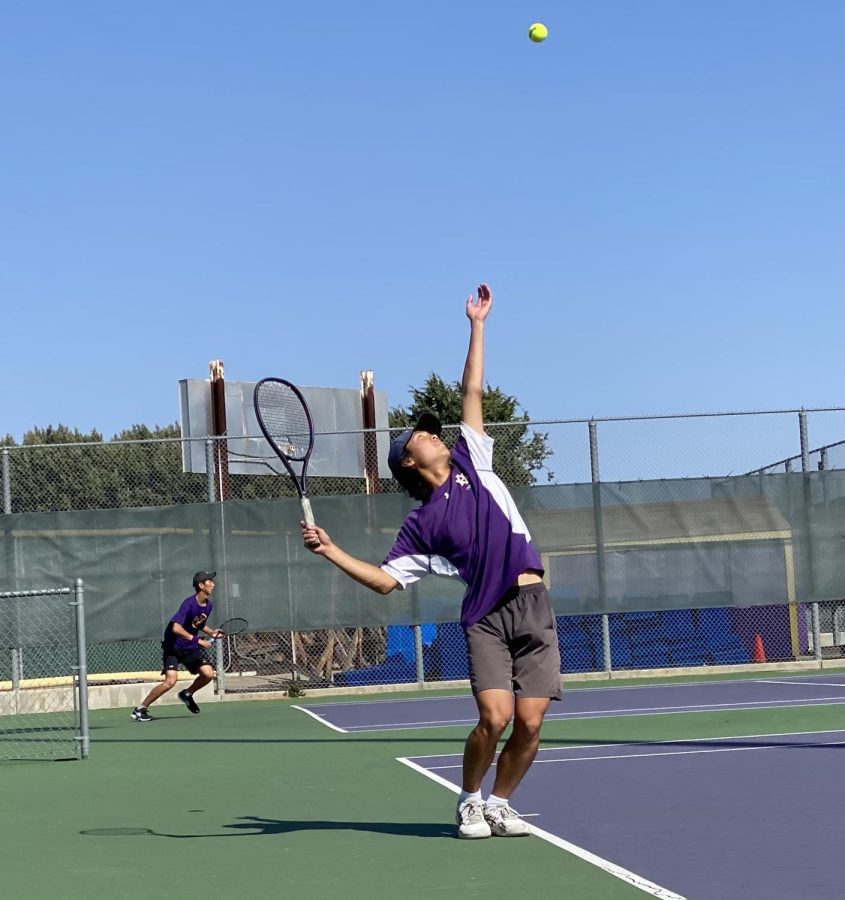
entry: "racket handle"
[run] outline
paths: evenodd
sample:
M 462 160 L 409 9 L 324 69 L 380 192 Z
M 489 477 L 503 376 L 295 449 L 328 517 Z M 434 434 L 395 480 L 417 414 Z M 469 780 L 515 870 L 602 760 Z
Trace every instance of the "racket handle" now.
M 303 496 L 301 499 L 301 507 L 305 523 L 309 527 L 313 527 L 315 522 L 309 498 Z M 308 546 L 315 548 L 320 546 L 320 540 L 315 538 L 312 542 L 309 542 Z

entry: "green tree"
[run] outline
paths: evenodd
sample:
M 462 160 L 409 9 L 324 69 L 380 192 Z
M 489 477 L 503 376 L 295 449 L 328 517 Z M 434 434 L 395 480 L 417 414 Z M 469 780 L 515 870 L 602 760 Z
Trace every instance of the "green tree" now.
M 107 491 L 102 505 L 108 507 L 143 507 L 204 502 L 207 497 L 207 482 L 204 474 L 183 473 L 182 460 L 181 429 L 177 422 L 169 425 L 149 427 L 142 424 L 137 424 L 116 434 L 103 450 L 103 462 L 110 474 Z
M 107 443 L 96 429 L 87 434 L 61 424 L 27 431 L 19 448 L 10 442 L 12 508 L 16 512 L 47 511 L 152 506 L 204 501 L 206 497 L 205 476 L 182 473 L 179 424 L 151 428 L 138 424 L 121 432 Z
M 509 487 L 536 484 L 538 472 L 546 468 L 546 462 L 554 453 L 548 446 L 548 434 L 533 431 L 529 434 L 529 416 L 527 412 L 518 413 L 519 403 L 516 398 L 505 393 L 498 387 L 486 386 L 482 400 L 482 408 L 486 431 L 495 439 L 493 462 L 496 473 Z M 444 426 L 444 438 L 451 443 L 457 436 L 457 426 L 461 420 L 462 399 L 460 381 L 447 382 L 433 372 L 421 388 L 411 388 L 411 403 L 409 407 L 397 407 L 389 410 L 389 424 L 391 428 L 406 428 L 414 424 L 421 412 L 430 411 L 439 417 Z M 547 472 L 548 481 L 554 480 L 554 472 Z
M 61 424 L 31 430 L 24 434 L 21 447 L 10 453 L 13 512 L 26 511 L 67 510 L 92 506 L 87 500 L 90 495 L 101 496 L 104 484 L 104 473 L 95 458 L 97 449 L 84 446 L 100 444 L 104 438 L 96 429 L 87 434 Z

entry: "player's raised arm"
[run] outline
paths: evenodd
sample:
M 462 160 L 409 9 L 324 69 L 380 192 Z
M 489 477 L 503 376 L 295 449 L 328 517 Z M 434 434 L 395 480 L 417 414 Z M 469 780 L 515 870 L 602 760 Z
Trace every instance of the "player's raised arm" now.
M 472 294 L 467 298 L 466 313 L 471 325 L 470 340 L 462 381 L 462 421 L 479 433 L 483 433 L 483 413 L 482 409 L 483 385 L 484 323 L 491 309 L 493 296 L 487 284 L 483 282 L 478 288 L 477 302 Z
M 305 547 L 316 555 L 326 558 L 351 578 L 369 589 L 381 594 L 387 594 L 399 586 L 397 580 L 379 567 L 351 556 L 334 543 L 326 531 L 317 525 L 309 525 L 303 520 L 301 526 Z

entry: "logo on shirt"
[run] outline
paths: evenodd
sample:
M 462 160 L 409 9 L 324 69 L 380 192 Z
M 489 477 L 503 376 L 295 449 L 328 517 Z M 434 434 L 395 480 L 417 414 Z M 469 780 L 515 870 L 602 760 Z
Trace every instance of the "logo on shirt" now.
M 463 473 L 458 473 L 455 477 L 454 481 L 458 485 L 462 486 L 467 490 L 471 490 L 469 481 Z
M 207 620 L 207 615 L 203 613 L 198 615 L 193 618 L 192 623 L 192 627 L 199 629 L 204 625 Z

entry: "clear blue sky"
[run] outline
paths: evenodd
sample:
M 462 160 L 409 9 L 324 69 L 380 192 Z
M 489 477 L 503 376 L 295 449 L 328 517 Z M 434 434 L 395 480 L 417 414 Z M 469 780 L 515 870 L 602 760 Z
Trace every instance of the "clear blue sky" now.
M 224 359 L 227 379 L 250 381 L 272 373 L 307 385 L 357 387 L 360 369 L 372 369 L 391 406 L 404 404 L 432 370 L 448 379 L 459 378 L 468 335 L 463 300 L 481 279 L 492 284 L 496 301 L 488 329 L 487 375 L 536 419 L 835 405 L 843 402 L 843 6 L 840 0 L 473 0 L 284 2 L 7 0 L 0 8 L 0 345 L 4 378 L 0 430 L 19 441 L 29 427 L 60 423 L 110 436 L 133 423 L 165 424 L 178 419 L 178 379 L 207 377 L 209 359 Z M 526 31 L 535 19 L 549 25 L 549 40 L 532 45 Z

